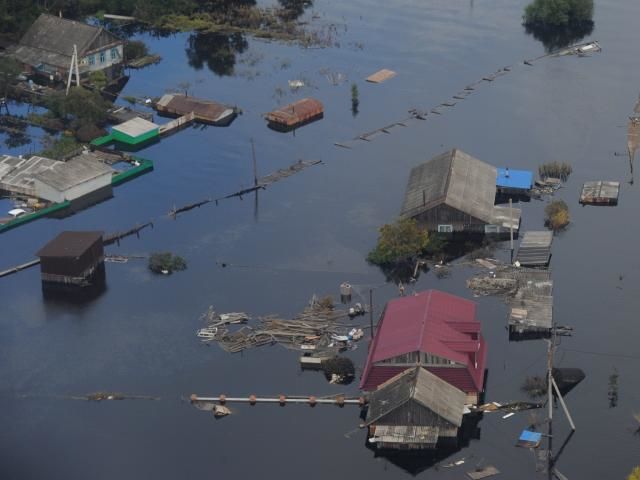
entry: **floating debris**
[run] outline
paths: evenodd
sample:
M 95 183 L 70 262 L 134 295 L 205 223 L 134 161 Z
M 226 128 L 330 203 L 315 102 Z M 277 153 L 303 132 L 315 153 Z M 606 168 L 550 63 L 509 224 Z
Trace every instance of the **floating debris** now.
M 620 187 L 620 183 L 615 181 L 593 181 L 589 182 L 585 182 L 581 193 L 579 203 L 583 205 L 595 205 L 614 206 L 618 204 L 619 191 Z
M 467 476 L 473 480 L 478 480 L 496 475 L 501 472 L 494 466 L 489 465 L 484 467 L 478 467 L 472 471 L 466 472 Z
M 398 74 L 391 70 L 386 69 L 382 69 L 366 78 L 366 81 L 372 83 L 381 83 L 386 81 L 396 76 Z
M 82 396 L 76 396 L 66 397 L 75 400 L 100 401 L 107 400 L 157 400 L 161 399 L 158 397 L 139 395 L 133 395 L 115 392 L 109 392 L 99 391 L 101 392 L 96 392 Z
M 334 353 L 355 347 L 355 343 L 364 336 L 363 330 L 342 323 L 349 318 L 348 312 L 334 308 L 332 300 L 328 297 L 319 300 L 314 296 L 307 309 L 289 321 L 273 316 L 259 317 L 255 326 L 244 326 L 234 331 L 229 330 L 228 326 L 233 323 L 246 323 L 250 318 L 244 314 L 229 314 L 227 321 L 217 318 L 211 309 L 202 317 L 211 324 L 197 332 L 198 337 L 205 343 L 217 342 L 226 352 L 236 353 L 246 349 L 259 347 L 265 345 L 279 344 L 291 349 L 303 352 Z
M 524 430 L 519 438 L 518 442 L 515 445 L 519 447 L 532 449 L 533 448 L 538 448 L 540 445 L 542 437 L 542 433 L 528 430 Z
M 305 85 L 304 81 L 300 80 L 289 80 L 288 83 L 289 87 L 293 90 L 296 90 L 301 88 L 305 86 Z

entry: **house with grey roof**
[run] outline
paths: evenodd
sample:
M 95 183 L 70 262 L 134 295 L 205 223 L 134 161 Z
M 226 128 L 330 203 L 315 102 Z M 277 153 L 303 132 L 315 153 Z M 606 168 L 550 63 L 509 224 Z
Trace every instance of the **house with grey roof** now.
M 380 449 L 407 450 L 420 450 L 456 446 L 459 429 L 462 425 L 466 394 L 459 389 L 419 365 L 405 370 L 381 385 L 369 395 L 369 405 L 366 420 L 369 436 L 368 441 Z
M 496 168 L 471 156 L 458 149 L 451 149 L 412 169 L 409 179 L 401 212 L 401 218 L 413 218 L 422 226 L 433 232 L 448 233 L 462 232 L 484 234 L 495 234 L 508 233 L 511 226 L 516 234 L 520 224 L 521 211 L 518 209 L 495 205 L 497 172 Z
M 82 78 L 95 71 L 104 71 L 109 81 L 121 78 L 123 69 L 124 41 L 112 33 L 101 27 L 46 14 L 41 14 L 22 37 L 18 45 L 10 47 L 7 52 L 22 64 L 27 72 L 55 81 L 66 81 L 75 47 L 78 53 L 79 71 Z

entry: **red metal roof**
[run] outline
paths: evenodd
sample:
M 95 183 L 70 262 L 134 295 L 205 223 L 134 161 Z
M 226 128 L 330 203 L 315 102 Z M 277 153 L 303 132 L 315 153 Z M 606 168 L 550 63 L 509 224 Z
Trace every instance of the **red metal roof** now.
M 476 318 L 476 304 L 468 300 L 436 290 L 428 290 L 415 295 L 391 300 L 387 305 L 369 352 L 368 358 L 360 384 L 360 388 L 371 391 L 376 388 L 379 384 L 397 373 L 393 365 L 376 363 L 401 355 L 417 351 L 438 356 L 466 366 L 465 374 L 448 370 L 458 370 L 452 367 L 428 368 L 446 381 L 451 375 L 451 383 L 466 392 L 482 391 L 486 358 L 486 345 L 480 333 L 480 323 Z

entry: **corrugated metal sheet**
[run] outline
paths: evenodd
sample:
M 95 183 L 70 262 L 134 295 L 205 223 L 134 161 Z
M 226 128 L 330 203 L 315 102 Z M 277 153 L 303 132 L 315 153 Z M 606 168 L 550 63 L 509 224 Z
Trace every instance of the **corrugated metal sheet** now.
M 384 370 L 398 367 L 391 364 L 381 364 L 382 361 L 413 352 L 429 353 L 465 366 L 474 382 L 476 391 L 482 391 L 486 355 L 484 340 L 479 332 L 481 326 L 476 318 L 476 304 L 466 299 L 435 290 L 428 290 L 415 295 L 392 300 L 388 303 L 373 340 L 359 388 L 369 391 L 380 384 L 370 380 L 368 376 L 383 378 L 386 374 Z M 472 390 L 466 390 L 454 384 L 458 388 L 467 392 Z M 476 350 L 475 354 L 468 352 Z
M 526 231 L 520 243 L 516 259 L 522 266 L 543 266 L 548 264 L 551 256 L 551 247 L 553 239 L 553 232 L 549 231 Z
M 293 103 L 282 107 L 268 113 L 265 117 L 269 122 L 283 127 L 290 128 L 313 120 L 314 119 L 322 117 L 324 110 L 321 102 L 312 98 L 304 98 Z
M 420 367 L 415 367 L 408 369 L 392 378 L 369 396 L 369 408 L 367 418 L 367 425 L 376 422 L 393 411 L 413 400 L 423 407 L 450 423 L 459 427 L 461 424 L 466 394 L 432 373 Z
M 497 172 L 495 168 L 457 149 L 454 149 L 435 157 L 429 161 L 412 169 L 409 180 L 401 212 L 401 217 L 408 218 L 415 216 L 442 203 L 458 210 L 489 224 L 493 223 L 495 215 L 494 209 Z

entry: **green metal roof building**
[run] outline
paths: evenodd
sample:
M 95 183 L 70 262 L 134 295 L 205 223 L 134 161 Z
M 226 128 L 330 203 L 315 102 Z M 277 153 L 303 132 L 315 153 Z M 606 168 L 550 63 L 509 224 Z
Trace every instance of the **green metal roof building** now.
M 111 138 L 113 140 L 130 145 L 137 145 L 159 136 L 159 126 L 154 123 L 139 117 L 136 117 L 118 125 L 112 127 Z

